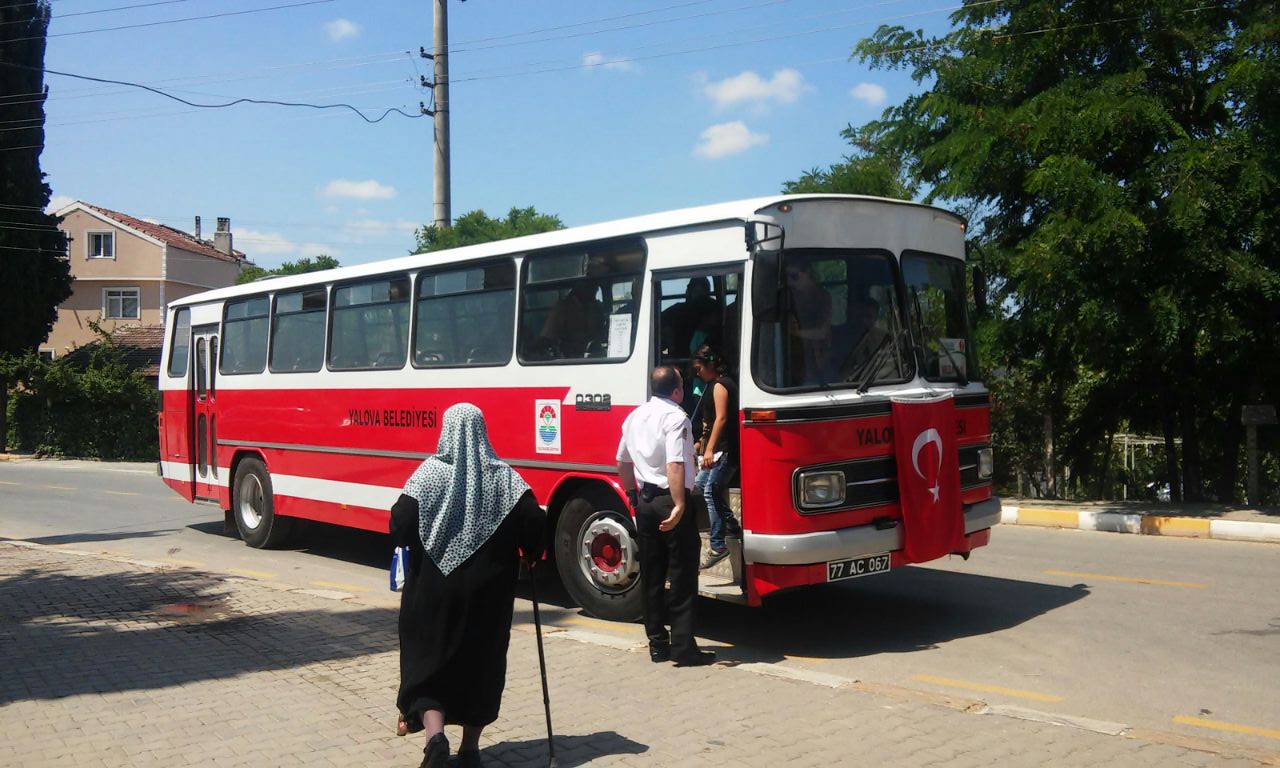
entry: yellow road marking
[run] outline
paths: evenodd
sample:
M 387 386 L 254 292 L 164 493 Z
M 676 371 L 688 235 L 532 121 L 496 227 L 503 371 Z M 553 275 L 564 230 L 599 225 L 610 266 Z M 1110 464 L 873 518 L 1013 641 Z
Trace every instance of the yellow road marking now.
M 1260 736 L 1272 739 L 1280 739 L 1280 730 L 1264 728 L 1206 719 L 1184 716 L 1176 716 L 1171 720 L 1175 723 L 1231 732 Z
M 928 675 L 918 674 L 912 676 L 912 680 L 943 686 L 990 693 L 995 693 L 1011 697 L 1043 702 L 1058 702 L 1063 701 L 1063 697 L 1054 695 L 990 685 Z
M 20 483 L 14 482 L 4 481 L 0 481 L 0 484 L 7 485 L 20 485 Z
M 186 567 L 199 569 L 204 567 L 204 564 L 200 562 L 185 560 L 168 557 L 163 561 L 167 564 L 174 564 Z
M 1210 521 L 1205 519 L 1154 516 L 1143 516 L 1141 523 L 1141 529 L 1144 534 L 1153 534 L 1195 537 L 1210 537 Z
M 1092 579 L 1097 580 L 1136 583 L 1189 588 L 1206 588 L 1205 584 L 1201 583 L 1181 582 L 1131 577 L 1112 576 L 1099 574 L 1053 570 L 1046 570 L 1042 573 L 1050 575 Z
M 1051 527 L 1076 528 L 1079 524 L 1079 513 L 1073 510 L 1069 511 L 1052 509 L 1020 507 L 1017 516 L 1018 524 L 1033 525 Z
M 826 663 L 832 660 L 831 659 L 805 656 L 791 655 L 784 654 L 784 658 L 787 660 L 791 660 L 820 663 Z
M 367 592 L 372 591 L 366 587 L 341 583 L 322 581 L 313 581 L 312 584 L 317 586 L 334 589 L 352 592 Z
M 627 624 L 616 622 L 611 622 L 579 616 L 570 616 L 563 619 L 564 623 L 584 625 L 630 634 L 634 634 L 643 633 L 643 628 L 633 624 Z
M 62 490 L 73 491 L 78 489 L 72 487 L 58 486 L 50 485 L 46 485 L 45 488 L 57 490 Z
M 140 495 L 139 493 L 131 492 L 105 491 L 104 493 L 113 495 L 130 496 L 136 496 Z
M 252 578 L 267 579 L 275 579 L 277 574 L 247 569 L 228 569 L 230 573 L 248 576 Z

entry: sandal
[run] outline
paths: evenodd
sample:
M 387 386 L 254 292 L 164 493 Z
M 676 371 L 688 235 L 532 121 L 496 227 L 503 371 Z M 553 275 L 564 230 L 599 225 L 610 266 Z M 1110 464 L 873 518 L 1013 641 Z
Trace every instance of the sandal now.
M 403 714 L 398 715 L 395 729 L 396 735 L 402 737 L 412 733 L 417 733 L 423 730 L 423 726 L 420 718 L 416 719 L 415 723 L 411 724 L 410 722 L 406 721 Z

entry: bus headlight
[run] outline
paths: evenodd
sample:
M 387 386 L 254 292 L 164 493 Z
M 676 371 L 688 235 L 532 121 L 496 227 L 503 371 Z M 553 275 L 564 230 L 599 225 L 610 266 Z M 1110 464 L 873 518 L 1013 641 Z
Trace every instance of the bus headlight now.
M 994 460 L 993 455 L 993 449 L 987 447 L 985 448 L 980 448 L 977 453 L 978 463 L 978 477 L 981 479 L 989 479 L 992 477 Z
M 845 474 L 841 471 L 816 471 L 801 473 L 799 478 L 800 494 L 800 499 L 802 506 L 811 507 L 824 507 L 837 505 L 843 503 L 845 499 Z

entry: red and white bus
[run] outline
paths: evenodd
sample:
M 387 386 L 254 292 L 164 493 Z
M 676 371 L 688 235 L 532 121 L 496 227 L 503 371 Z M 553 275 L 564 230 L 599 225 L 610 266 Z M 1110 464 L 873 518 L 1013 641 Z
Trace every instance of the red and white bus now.
M 296 517 L 382 532 L 405 479 L 435 449 L 442 413 L 455 402 L 470 401 L 484 410 L 495 450 L 526 478 L 553 524 L 552 552 L 567 590 L 589 613 L 626 620 L 640 615 L 639 564 L 632 520 L 616 473 L 615 454 L 623 418 L 648 397 L 649 371 L 659 363 L 688 369 L 695 344 L 710 340 L 721 348 L 740 387 L 741 466 L 731 493 L 744 533 L 729 559 L 701 575 L 702 594 L 753 605 L 780 589 L 864 575 L 984 546 L 1001 512 L 991 486 L 990 395 L 978 380 L 966 299 L 964 220 L 926 205 L 857 196 L 799 195 L 748 200 L 669 212 L 209 291 L 170 303 L 161 377 L 161 474 L 168 485 L 189 500 L 215 503 L 230 513 L 247 544 L 266 548 L 282 541 Z M 792 283 L 807 270 L 812 284 Z

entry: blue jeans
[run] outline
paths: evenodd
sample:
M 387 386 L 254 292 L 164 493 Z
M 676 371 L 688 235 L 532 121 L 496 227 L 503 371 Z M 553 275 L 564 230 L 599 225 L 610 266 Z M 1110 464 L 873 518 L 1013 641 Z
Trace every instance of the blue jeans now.
M 739 527 L 728 504 L 727 493 L 723 481 L 728 473 L 730 463 L 728 455 L 724 455 L 709 469 L 700 469 L 695 479 L 695 484 L 701 491 L 707 505 L 710 528 L 709 543 L 712 550 L 722 551 L 726 548 L 725 537 L 729 529 L 736 531 Z

